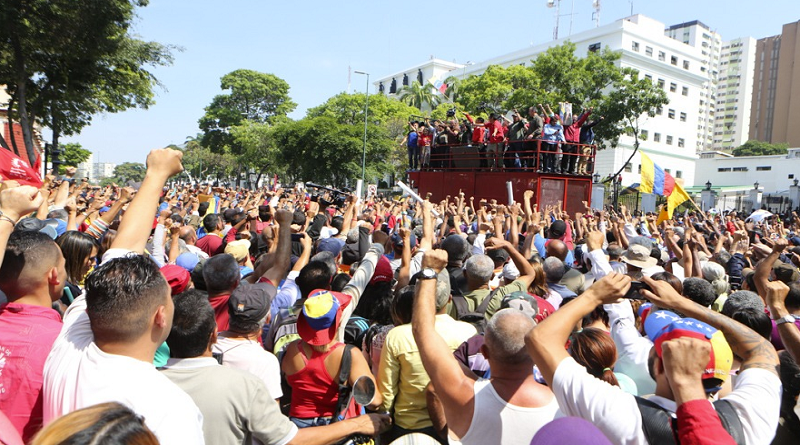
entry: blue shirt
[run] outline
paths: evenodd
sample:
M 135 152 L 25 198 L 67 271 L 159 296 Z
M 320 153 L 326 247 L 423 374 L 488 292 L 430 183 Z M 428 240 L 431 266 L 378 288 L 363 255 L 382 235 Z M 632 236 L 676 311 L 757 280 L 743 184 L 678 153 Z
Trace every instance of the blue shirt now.
M 413 131 L 408 134 L 407 139 L 407 147 L 412 148 L 417 147 L 418 135 L 416 131 Z

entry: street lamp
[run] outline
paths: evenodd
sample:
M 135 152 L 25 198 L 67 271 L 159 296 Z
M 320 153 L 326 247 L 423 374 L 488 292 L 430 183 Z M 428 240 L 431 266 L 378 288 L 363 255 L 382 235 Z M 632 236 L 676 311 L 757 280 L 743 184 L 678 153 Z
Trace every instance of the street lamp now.
M 601 175 L 599 173 L 595 173 L 593 176 L 593 180 L 596 185 L 598 182 L 599 184 Z
M 705 182 L 706 190 L 711 190 L 712 184 L 710 181 Z
M 757 180 L 754 184 L 754 189 L 757 190 L 759 189 L 759 183 Z
M 369 92 L 369 73 L 361 71 L 354 71 L 355 75 L 356 74 L 366 75 L 366 90 L 364 126 L 363 152 L 362 155 L 362 173 L 361 177 L 362 183 L 362 188 L 367 186 L 364 184 L 365 178 L 365 162 L 366 154 L 367 132 L 368 114 Z
M 800 180 L 796 179 L 793 180 L 793 185 L 796 186 L 798 186 L 798 184 L 800 181 Z

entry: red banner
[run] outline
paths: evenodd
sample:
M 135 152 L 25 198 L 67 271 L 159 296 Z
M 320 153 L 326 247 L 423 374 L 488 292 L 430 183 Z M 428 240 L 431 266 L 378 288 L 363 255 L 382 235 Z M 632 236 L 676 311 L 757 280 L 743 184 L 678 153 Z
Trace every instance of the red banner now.
M 9 180 L 15 180 L 21 185 L 28 185 L 36 187 L 41 187 L 43 183 L 39 176 L 39 172 L 34 169 L 26 162 L 8 150 L 0 148 L 0 180 L 4 181 Z

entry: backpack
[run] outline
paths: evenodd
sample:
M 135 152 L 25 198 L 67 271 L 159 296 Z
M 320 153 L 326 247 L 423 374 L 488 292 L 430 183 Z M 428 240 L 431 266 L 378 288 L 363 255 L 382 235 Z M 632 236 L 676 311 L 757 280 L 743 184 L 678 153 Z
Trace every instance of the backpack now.
M 345 333 L 343 342 L 348 345 L 352 345 L 360 348 L 365 335 L 370 327 L 370 321 L 362 317 L 354 315 L 350 317 L 345 326 Z
M 483 334 L 485 329 L 485 314 L 489 304 L 500 288 L 498 287 L 489 293 L 478 306 L 474 312 L 470 312 L 466 297 L 462 295 L 452 295 L 452 301 L 456 308 L 458 320 L 472 324 L 475 327 L 479 334 Z
M 642 419 L 642 428 L 647 442 L 651 445 L 678 445 L 677 434 L 677 419 L 673 418 L 670 411 L 649 400 L 639 397 L 635 397 Z M 712 403 L 724 428 L 731 436 L 738 445 L 745 445 L 745 439 L 742 424 L 731 403 L 725 400 L 719 400 Z
M 280 310 L 277 322 L 270 326 L 270 332 L 271 344 L 265 349 L 270 350 L 269 346 L 271 346 L 271 351 L 280 361 L 288 344 L 301 338 L 297 332 L 297 315 L 288 310 Z

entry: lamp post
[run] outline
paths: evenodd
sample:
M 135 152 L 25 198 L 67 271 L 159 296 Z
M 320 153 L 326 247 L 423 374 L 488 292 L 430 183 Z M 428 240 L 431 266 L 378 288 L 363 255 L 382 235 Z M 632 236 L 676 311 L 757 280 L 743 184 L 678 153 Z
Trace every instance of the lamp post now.
M 598 173 L 595 173 L 593 176 L 593 180 L 595 184 L 599 183 L 600 181 L 600 176 L 602 176 Z
M 705 185 L 706 186 L 706 190 L 711 190 L 712 184 L 710 181 L 707 181 Z
M 361 71 L 354 71 L 355 75 L 356 74 L 366 75 L 366 93 L 364 117 L 364 137 L 363 141 L 362 164 L 362 172 L 361 179 L 363 184 L 365 180 L 365 166 L 366 150 L 367 136 L 368 114 L 369 92 L 369 73 Z M 365 188 L 365 185 L 361 186 Z
M 757 180 L 754 184 L 754 189 L 757 190 L 759 189 L 759 183 Z

